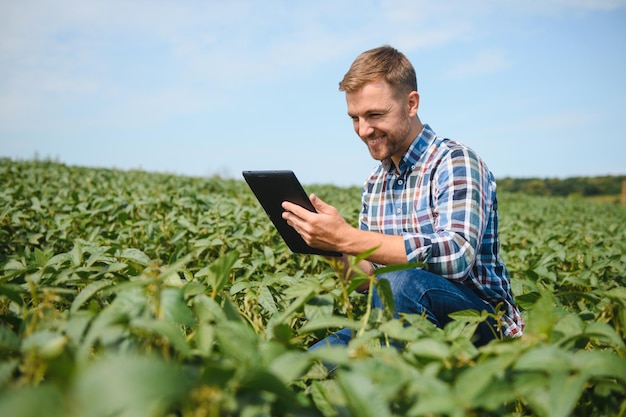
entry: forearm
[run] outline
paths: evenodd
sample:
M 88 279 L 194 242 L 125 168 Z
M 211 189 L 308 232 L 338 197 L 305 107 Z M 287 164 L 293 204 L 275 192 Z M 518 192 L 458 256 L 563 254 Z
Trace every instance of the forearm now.
M 313 194 L 309 197 L 318 212 L 311 212 L 295 204 L 288 202 L 283 202 L 283 219 L 300 234 L 305 241 L 313 247 L 337 251 L 349 255 L 355 256 L 374 249 L 374 251 L 366 260 L 384 265 L 391 264 L 402 264 L 407 262 L 407 256 L 403 236 L 390 235 L 363 230 L 350 226 L 334 207 L 327 205 Z
M 402 264 L 407 262 L 407 256 L 403 236 L 399 235 L 388 235 L 380 233 L 351 228 L 342 234 L 337 244 L 337 250 L 348 255 L 358 255 L 372 249 L 376 248 L 372 255 L 367 258 L 368 261 L 384 265 L 395 264 Z

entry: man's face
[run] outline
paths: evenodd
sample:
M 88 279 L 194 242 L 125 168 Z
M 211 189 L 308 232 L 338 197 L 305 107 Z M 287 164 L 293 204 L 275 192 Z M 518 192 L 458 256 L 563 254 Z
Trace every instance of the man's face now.
M 419 132 L 415 132 L 413 120 L 417 121 L 416 116 L 418 100 L 419 95 L 415 92 L 403 97 L 396 96 L 390 85 L 384 80 L 368 82 L 359 91 L 346 93 L 348 113 L 353 121 L 354 130 L 367 146 L 372 157 L 377 160 L 391 159 L 397 167 L 399 161 Z

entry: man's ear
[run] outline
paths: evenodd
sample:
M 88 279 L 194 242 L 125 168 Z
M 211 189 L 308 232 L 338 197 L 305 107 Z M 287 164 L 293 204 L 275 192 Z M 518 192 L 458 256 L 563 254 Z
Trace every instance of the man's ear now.
M 420 100 L 419 94 L 417 91 L 413 91 L 408 95 L 407 100 L 407 109 L 409 113 L 409 116 L 412 117 L 416 115 L 419 107 L 419 98 Z

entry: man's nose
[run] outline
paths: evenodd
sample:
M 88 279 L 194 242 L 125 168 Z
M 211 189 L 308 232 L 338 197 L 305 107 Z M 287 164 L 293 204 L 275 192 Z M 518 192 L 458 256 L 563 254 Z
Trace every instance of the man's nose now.
M 371 135 L 374 131 L 372 125 L 365 120 L 360 120 L 358 126 L 358 133 L 360 137 L 365 138 Z

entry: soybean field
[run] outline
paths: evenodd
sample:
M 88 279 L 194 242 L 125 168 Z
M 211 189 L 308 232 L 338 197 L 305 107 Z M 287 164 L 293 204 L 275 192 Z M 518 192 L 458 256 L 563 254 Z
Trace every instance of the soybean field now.
M 499 193 L 502 254 L 511 275 L 514 295 L 527 324 L 522 338 L 495 341 L 477 349 L 470 340 L 474 328 L 488 317 L 472 311 L 461 312 L 442 330 L 420 316 L 393 317 L 390 311 L 369 308 L 369 294 L 354 291 L 357 286 L 375 279 L 358 272 L 354 280 L 344 280 L 325 257 L 291 254 L 242 179 L 196 178 L 146 172 L 76 167 L 49 161 L 0 161 L 0 416 L 96 417 L 305 416 L 343 417 L 432 416 L 626 416 L 626 207 L 579 198 L 544 197 Z M 338 209 L 351 224 L 357 225 L 361 189 L 319 185 L 304 186 Z M 306 351 L 309 345 L 342 327 L 352 327 L 355 336 L 349 347 Z M 322 363 L 335 363 L 339 368 L 330 375 Z

